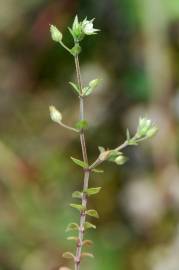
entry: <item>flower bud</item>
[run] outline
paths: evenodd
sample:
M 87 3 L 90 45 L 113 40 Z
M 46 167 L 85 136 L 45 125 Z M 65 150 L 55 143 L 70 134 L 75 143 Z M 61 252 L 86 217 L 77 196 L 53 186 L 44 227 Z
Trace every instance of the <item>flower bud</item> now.
M 51 105 L 50 107 L 49 105 L 50 115 L 50 116 L 52 120 L 53 121 L 57 123 L 61 122 L 62 118 L 62 114 L 54 107 L 56 106 Z
M 53 41 L 54 40 L 56 42 L 61 42 L 62 40 L 63 35 L 62 34 L 57 28 L 56 26 L 52 25 L 50 27 L 51 36 Z
M 75 41 L 77 42 L 81 41 L 84 37 L 84 34 L 82 24 L 83 23 L 79 22 L 78 17 L 76 14 L 72 27 L 72 29 L 70 29 L 70 33 L 71 32 L 73 36 Z
M 127 158 L 125 156 L 121 155 L 120 155 L 115 159 L 115 163 L 118 165 L 122 165 L 126 162 Z
M 151 138 L 152 137 L 157 133 L 158 129 L 156 126 L 153 126 L 152 128 L 148 130 L 146 134 L 147 138 Z
M 157 130 L 156 126 L 154 126 L 150 119 L 144 118 L 140 118 L 139 121 L 138 129 L 137 130 L 136 137 L 140 138 L 141 137 L 149 137 L 153 136 L 156 132 Z

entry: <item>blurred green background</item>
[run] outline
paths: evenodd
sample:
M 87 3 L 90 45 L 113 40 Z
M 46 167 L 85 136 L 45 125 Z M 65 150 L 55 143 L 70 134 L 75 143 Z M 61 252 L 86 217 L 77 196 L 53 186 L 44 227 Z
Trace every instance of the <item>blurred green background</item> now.
M 55 0 L 0 0 L 0 7 L 0 147 L 0 270 L 57 270 L 64 265 L 71 267 L 71 263 L 61 258 L 62 251 L 74 250 L 73 244 L 66 241 L 65 227 L 69 222 L 78 221 L 79 217 L 75 211 L 69 207 L 72 192 L 82 187 L 82 174 L 70 159 L 70 155 L 81 159 L 81 151 L 78 137 L 52 123 L 49 118 L 48 105 L 53 104 L 62 112 L 66 123 L 73 125 L 78 119 L 78 101 L 67 82 L 75 79 L 75 69 L 73 59 L 69 54 L 51 40 L 49 32 L 49 24 L 55 24 L 64 34 L 65 43 L 71 45 L 72 41 L 67 29 L 76 14 L 82 19 L 86 16 L 90 19 L 95 17 L 95 27 L 101 29 L 99 35 L 84 39 L 83 51 L 80 57 L 83 79 L 84 83 L 97 77 L 102 78 L 102 84 L 86 102 L 86 114 L 90 127 L 87 136 L 88 150 L 90 161 L 94 161 L 98 154 L 97 146 L 113 147 L 123 142 L 127 126 L 134 134 L 139 115 L 150 117 L 160 127 L 156 138 L 139 146 L 126 149 L 125 153 L 130 160 L 122 167 L 106 162 L 102 167 L 106 173 L 102 175 L 92 175 L 89 186 L 103 186 L 100 194 L 90 199 L 90 206 L 98 210 L 101 218 L 97 222 L 97 230 L 88 233 L 88 237 L 94 240 L 94 246 L 89 250 L 95 254 L 95 260 L 85 259 L 82 264 L 82 269 L 92 270 L 179 270 L 179 170 L 178 166 L 179 150 L 179 6 L 178 0 L 103 0 L 99 1 Z

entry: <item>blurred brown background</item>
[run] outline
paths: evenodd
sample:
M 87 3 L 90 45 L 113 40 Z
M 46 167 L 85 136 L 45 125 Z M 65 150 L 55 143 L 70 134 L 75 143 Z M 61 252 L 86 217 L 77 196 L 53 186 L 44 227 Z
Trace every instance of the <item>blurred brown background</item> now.
M 80 188 L 82 184 L 82 174 L 70 160 L 70 156 L 81 158 L 79 138 L 51 122 L 49 118 L 48 105 L 53 104 L 62 112 L 66 123 L 73 125 L 78 120 L 78 100 L 67 83 L 75 77 L 73 58 L 59 46 L 52 41 L 49 32 L 49 24 L 55 24 L 64 34 L 65 43 L 71 45 L 72 41 L 67 29 L 77 13 L 82 20 L 86 15 L 89 19 L 95 17 L 95 27 L 101 29 L 99 35 L 84 39 L 83 50 L 80 58 L 84 83 L 97 77 L 103 80 L 101 85 L 86 102 L 86 116 L 91 126 L 87 135 L 89 157 L 92 162 L 98 155 L 97 146 L 113 147 L 124 141 L 126 127 L 134 133 L 139 115 L 151 117 L 160 129 L 155 138 L 137 147 L 128 148 L 125 152 L 129 157 L 129 161 L 122 168 L 109 162 L 103 165 L 106 174 L 93 176 L 89 185 L 104 187 L 99 195 L 90 199 L 90 206 L 96 208 L 100 214 L 100 219 L 97 223 L 97 230 L 87 234 L 96 243 L 91 251 L 95 254 L 95 260 L 85 259 L 82 270 L 109 270 L 179 270 L 179 170 L 178 165 L 179 151 L 179 116 L 179 0 L 105 0 L 101 1 L 53 0 L 0 0 L 0 157 L 0 270 L 57 270 L 61 265 L 71 265 L 61 258 L 61 252 L 74 249 L 73 244 L 66 241 L 65 229 L 68 222 L 78 221 L 78 214 L 68 206 L 71 201 L 71 192 Z

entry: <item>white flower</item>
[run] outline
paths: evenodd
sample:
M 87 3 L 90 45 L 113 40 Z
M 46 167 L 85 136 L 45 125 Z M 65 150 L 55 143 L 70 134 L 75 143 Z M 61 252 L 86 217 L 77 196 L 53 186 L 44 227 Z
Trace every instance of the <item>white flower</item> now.
M 82 23 L 83 28 L 83 32 L 87 35 L 91 35 L 96 34 L 97 31 L 98 33 L 99 29 L 97 29 L 93 28 L 93 23 L 94 19 L 90 20 L 90 21 L 85 18 L 85 19 Z

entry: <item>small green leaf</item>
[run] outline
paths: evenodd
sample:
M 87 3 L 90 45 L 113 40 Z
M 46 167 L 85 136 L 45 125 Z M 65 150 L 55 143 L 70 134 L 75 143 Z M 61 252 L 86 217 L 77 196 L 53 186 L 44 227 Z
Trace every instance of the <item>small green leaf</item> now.
M 94 255 L 90 253 L 85 252 L 81 254 L 81 257 L 87 257 L 94 258 Z
M 89 128 L 88 127 L 88 122 L 85 120 L 81 120 L 77 122 L 76 125 L 75 125 L 78 130 L 85 129 Z
M 84 88 L 83 91 L 83 95 L 86 96 L 90 95 L 93 91 L 98 85 L 101 80 L 99 79 L 95 79 L 91 81 L 90 80 L 89 86 Z
M 62 254 L 62 257 L 68 259 L 73 259 L 74 261 L 75 257 L 71 252 L 66 252 Z
M 90 188 L 86 190 L 85 189 L 85 193 L 89 196 L 94 195 L 100 192 L 101 188 L 102 187 L 98 187 L 94 188 Z
M 126 133 L 127 141 L 131 141 L 130 140 L 131 137 L 130 136 L 129 129 L 127 129 Z
M 83 168 L 88 168 L 88 166 L 85 162 L 72 157 L 71 156 L 72 161 L 79 166 Z
M 66 232 L 75 230 L 79 230 L 79 225 L 76 223 L 70 223 L 67 227 Z
M 79 204 L 70 204 L 71 207 L 76 209 L 80 211 L 84 211 L 85 209 L 85 207 Z
M 94 243 L 90 240 L 84 240 L 82 243 L 83 246 L 90 246 Z
M 86 212 L 87 215 L 97 218 L 99 218 L 98 212 L 96 210 L 92 209 L 88 210 Z
M 77 241 L 78 239 L 78 237 L 72 236 L 68 237 L 67 236 L 67 240 L 72 241 Z
M 77 198 L 81 199 L 82 198 L 82 194 L 84 193 L 77 191 L 76 191 L 72 193 L 72 196 L 73 198 Z
M 77 93 L 79 96 L 80 92 L 80 91 L 78 87 L 75 83 L 71 82 L 68 83 L 72 86 L 72 87 Z
M 87 229 L 93 228 L 94 229 L 96 229 L 96 226 L 89 222 L 85 222 L 84 227 L 85 231 Z
M 105 171 L 97 169 L 92 169 L 92 172 L 99 173 L 103 173 Z

